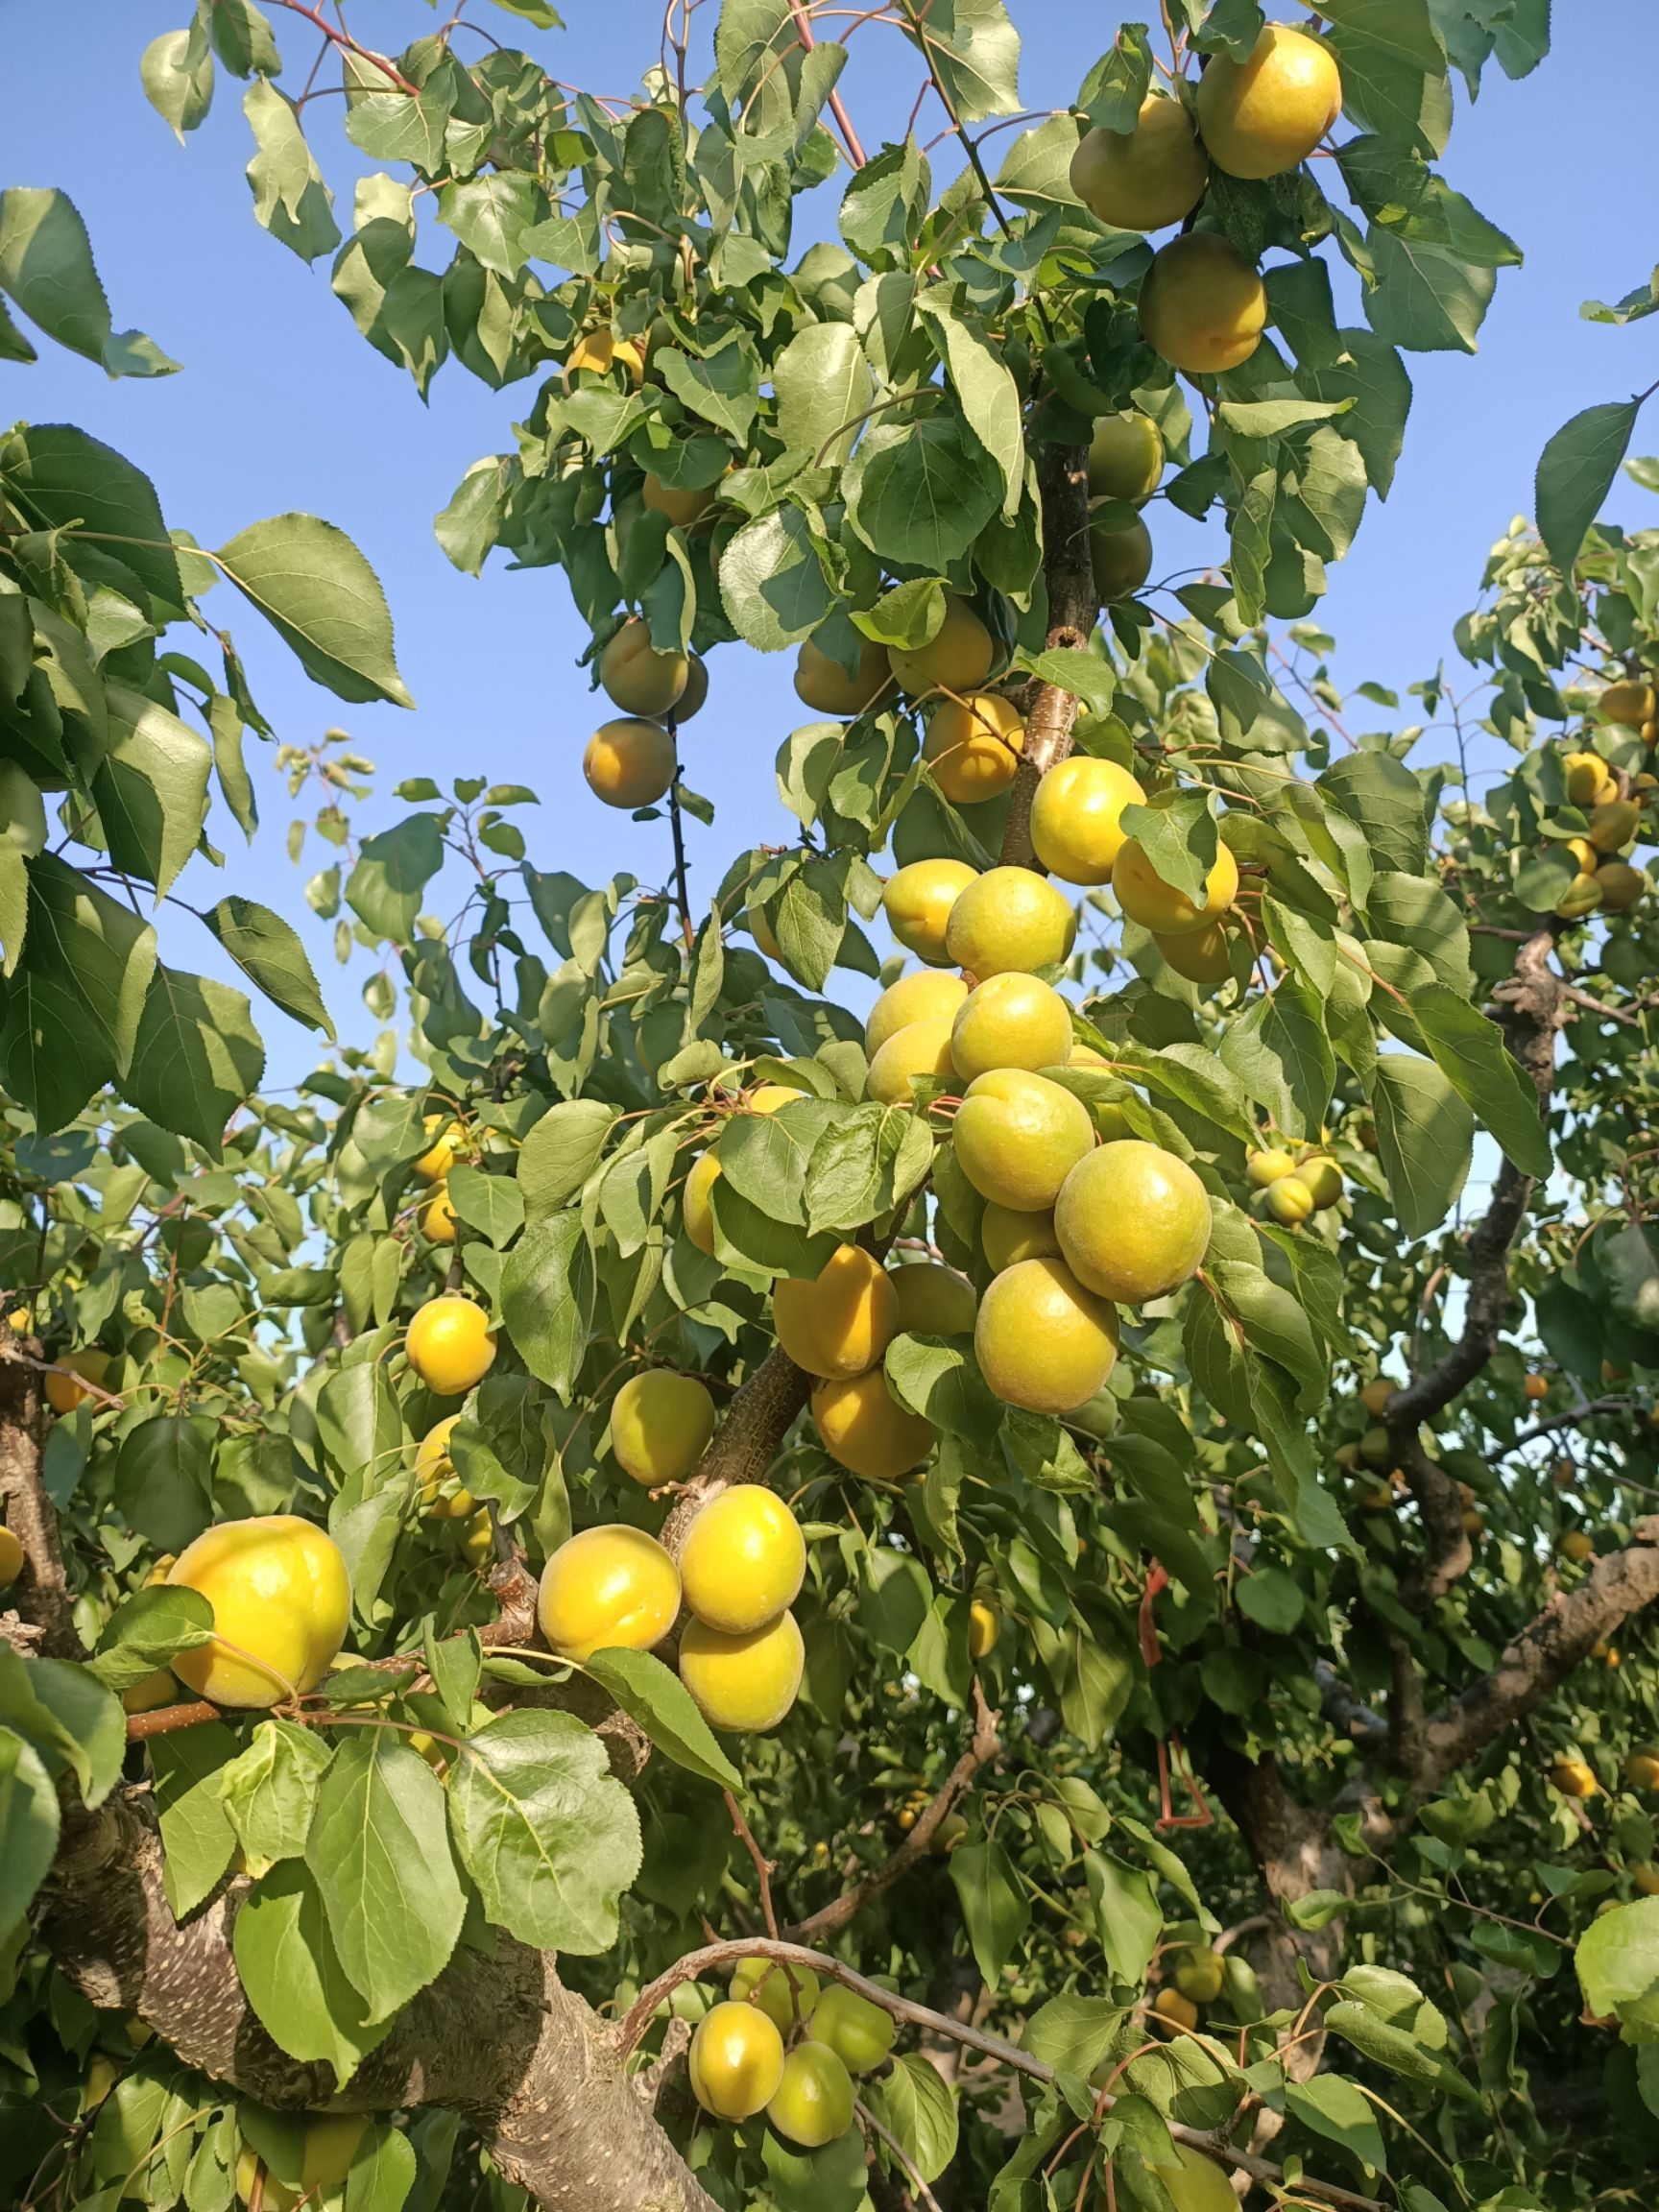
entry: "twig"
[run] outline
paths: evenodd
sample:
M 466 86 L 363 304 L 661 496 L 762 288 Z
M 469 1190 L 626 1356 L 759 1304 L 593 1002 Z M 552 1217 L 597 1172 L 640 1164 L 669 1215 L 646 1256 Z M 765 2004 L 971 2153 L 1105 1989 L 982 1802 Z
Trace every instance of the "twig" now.
M 769 1936 L 776 1940 L 779 1931 L 770 1884 L 772 1863 L 765 1859 L 735 1798 L 728 1789 L 722 1792 L 735 1833 L 744 1844 L 757 1871 L 763 1919 Z
M 867 158 L 859 138 L 838 92 L 830 91 L 828 104 L 842 134 L 849 159 L 855 170 L 864 167 Z M 789 0 L 802 49 L 809 53 L 817 43 L 809 20 L 809 8 L 805 0 Z
M 324 17 L 320 9 L 306 4 L 306 0 L 275 0 L 275 4 L 309 21 L 329 42 L 344 52 L 351 53 L 374 67 L 397 89 L 413 97 L 419 97 L 420 88 L 402 75 L 391 61 L 384 57 L 361 45 L 345 31 L 330 25 Z

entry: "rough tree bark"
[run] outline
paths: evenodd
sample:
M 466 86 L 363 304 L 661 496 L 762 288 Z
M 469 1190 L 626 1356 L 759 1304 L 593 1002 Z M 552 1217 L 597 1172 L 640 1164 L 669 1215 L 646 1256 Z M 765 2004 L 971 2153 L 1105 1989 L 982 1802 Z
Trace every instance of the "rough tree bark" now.
M 1049 623 L 1045 641 L 1047 649 L 1083 649 L 1089 644 L 1101 610 L 1090 557 L 1087 447 L 1055 445 L 1039 448 L 1037 469 L 1044 535 L 1044 577 L 1047 593 Z M 1011 803 L 999 856 L 1002 863 L 1043 871 L 1030 839 L 1031 805 L 1041 778 L 1070 754 L 1079 701 L 1059 685 L 1040 681 L 1029 685 L 1023 705 L 1027 734 L 1011 792 Z

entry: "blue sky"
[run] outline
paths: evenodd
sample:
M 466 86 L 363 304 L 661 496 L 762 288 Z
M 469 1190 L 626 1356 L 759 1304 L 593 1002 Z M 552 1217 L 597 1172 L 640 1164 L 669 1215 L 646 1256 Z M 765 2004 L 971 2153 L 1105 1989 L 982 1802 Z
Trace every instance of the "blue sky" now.
M 598 880 L 618 868 L 658 882 L 667 871 L 667 825 L 640 827 L 594 802 L 580 778 L 580 753 L 597 715 L 576 661 L 586 642 L 556 570 L 459 576 L 432 540 L 430 521 L 473 458 L 507 446 L 534 383 L 493 395 L 450 363 L 423 407 L 408 379 L 368 348 L 328 288 L 326 260 L 309 269 L 256 227 L 242 172 L 251 149 L 238 84 L 222 73 L 210 120 L 182 149 L 141 96 L 137 61 L 149 39 L 184 18 L 182 0 L 7 0 L 9 103 L 1 182 L 64 187 L 86 218 L 118 326 L 147 329 L 184 370 L 160 381 L 109 384 L 97 369 L 48 347 L 34 369 L 0 363 L 0 419 L 73 420 L 148 470 L 170 521 L 213 545 L 256 517 L 295 508 L 322 515 L 351 534 L 386 585 L 416 712 L 346 707 L 308 682 L 252 613 L 221 585 L 208 611 L 234 629 L 262 706 L 282 737 L 301 744 L 344 725 L 380 771 L 364 828 L 380 828 L 405 810 L 389 794 L 401 777 L 476 772 L 531 785 L 544 804 L 522 817 L 533 860 Z M 1514 86 L 1493 70 L 1473 111 L 1460 92 L 1448 178 L 1523 246 L 1527 265 L 1502 274 L 1478 357 L 1412 356 L 1417 400 L 1391 500 L 1372 510 L 1320 613 L 1340 642 L 1339 676 L 1404 688 L 1449 652 L 1453 619 L 1472 602 L 1487 546 L 1529 502 L 1533 466 L 1547 436 L 1579 407 L 1642 389 L 1659 373 L 1659 322 L 1619 331 L 1580 321 L 1582 300 L 1616 298 L 1644 280 L 1658 249 L 1650 225 L 1651 87 L 1659 81 L 1659 11 L 1632 0 L 1575 0 L 1557 8 L 1556 51 L 1532 79 Z M 733 851 L 790 830 L 771 779 L 775 747 L 804 716 L 789 686 L 791 657 L 720 652 L 687 773 L 719 808 L 713 832 L 692 828 L 693 894 L 707 901 Z M 469 15 L 544 60 L 559 78 L 625 95 L 658 52 L 659 0 L 571 0 L 569 31 L 540 34 L 481 0 Z M 333 856 L 313 838 L 301 873 L 285 857 L 286 795 L 267 757 L 254 763 L 265 828 L 251 853 L 223 814 L 213 833 L 230 855 L 229 886 L 295 914 L 304 875 Z M 1071 0 L 1015 0 L 1025 41 L 1022 94 L 1031 108 L 1064 107 L 1115 23 L 1103 13 L 1082 51 Z M 875 25 L 860 34 L 843 88 L 868 147 L 902 131 L 920 77 L 913 53 Z M 335 968 L 329 928 L 303 916 L 302 925 L 342 1033 L 366 1043 L 375 1027 L 357 995 L 365 970 Z M 437 20 L 416 0 L 360 0 L 347 16 L 365 38 L 396 46 Z M 358 162 L 329 101 L 309 111 L 344 228 Z M 274 1009 L 260 1008 L 273 1086 L 293 1082 L 316 1057 L 306 1035 Z M 180 965 L 225 972 L 204 931 L 175 913 L 163 928 L 164 953 Z M 1659 519 L 1650 497 L 1622 479 L 1608 512 L 1632 526 Z M 301 21 L 271 9 L 286 60 L 308 60 L 317 38 Z M 833 228 L 834 184 L 820 193 L 796 243 Z M 182 887 L 208 902 L 227 885 L 197 862 Z M 1658 415 L 1637 431 L 1636 451 L 1659 449 Z

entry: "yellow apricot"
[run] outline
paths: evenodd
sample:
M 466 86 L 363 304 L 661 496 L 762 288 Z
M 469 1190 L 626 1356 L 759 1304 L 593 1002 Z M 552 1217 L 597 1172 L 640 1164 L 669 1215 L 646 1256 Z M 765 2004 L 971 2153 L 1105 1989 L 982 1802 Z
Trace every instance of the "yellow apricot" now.
M 1186 111 L 1175 99 L 1150 92 L 1141 106 L 1134 130 L 1125 133 L 1095 127 L 1085 133 L 1070 160 L 1070 188 L 1102 221 L 1119 228 L 1147 232 L 1182 220 L 1203 198 L 1209 164 Z
M 1001 1618 L 998 1609 L 987 1599 L 974 1599 L 970 1605 L 969 1645 L 971 1657 L 976 1661 L 988 1655 L 999 1640 Z
M 766 2105 L 770 2126 L 790 2141 L 806 2149 L 818 2148 L 842 2136 L 853 2123 L 854 2099 L 851 2078 L 839 2055 L 827 2044 L 809 2038 L 787 2054 L 778 2087 Z
M 1088 456 L 1088 489 L 1093 495 L 1139 502 L 1150 496 L 1161 479 L 1166 460 L 1163 438 L 1156 421 L 1140 410 L 1131 410 L 1099 418 L 1095 422 Z
M 603 374 L 615 366 L 623 368 L 630 383 L 637 390 L 642 380 L 644 363 L 640 346 L 633 339 L 619 338 L 611 328 L 600 326 L 584 333 L 573 346 L 564 364 L 564 374 L 566 387 L 576 372 L 585 370 Z
M 1315 1202 L 1310 1189 L 1299 1174 L 1293 1173 L 1269 1187 L 1264 1195 L 1265 1209 L 1283 1226 L 1298 1226 L 1309 1218 L 1315 1209 Z
M 954 1079 L 954 1066 L 951 1053 L 952 1022 L 949 1016 L 914 1022 L 888 1038 L 870 1063 L 866 1085 L 869 1098 L 884 1105 L 910 1106 L 914 1100 L 913 1082 L 929 1081 L 950 1085 Z
M 745 1095 L 743 1102 L 744 1110 L 750 1114 L 766 1116 L 776 1113 L 804 1096 L 805 1093 L 793 1086 L 762 1082 Z
M 53 1366 L 68 1373 L 48 1372 L 45 1378 L 45 1394 L 51 1409 L 61 1415 L 71 1413 L 92 1394 L 75 1377 L 99 1385 L 103 1384 L 110 1364 L 110 1356 L 95 1349 L 87 1349 L 58 1357 Z
M 784 2033 L 810 2019 L 819 2001 L 820 1982 L 812 1968 L 762 1957 L 740 1959 L 729 1982 L 729 1998 L 757 2007 Z
M 1603 902 L 1603 892 L 1597 874 L 1581 873 L 1574 878 L 1552 910 L 1558 918 L 1571 921 L 1581 919 L 1599 908 Z
M 460 1396 L 470 1390 L 489 1370 L 496 1356 L 496 1344 L 484 1310 L 470 1300 L 458 1295 L 446 1294 L 425 1301 L 409 1323 L 405 1342 L 406 1357 L 423 1383 L 438 1396 Z
M 1021 1070 L 995 1070 L 971 1083 L 953 1122 L 952 1142 L 958 1166 L 981 1197 L 1017 1212 L 1035 1213 L 1052 1208 L 1067 1178 L 1094 1143 L 1094 1130 L 1086 1106 L 1074 1095 L 1047 1077 Z
M 1116 863 L 1112 885 L 1126 917 L 1149 930 L 1171 936 L 1203 927 L 1234 903 L 1240 882 L 1237 863 L 1230 850 L 1223 843 L 1205 880 L 1205 903 L 1201 906 L 1159 877 L 1139 842 L 1131 838 L 1123 844 Z
M 1142 283 L 1140 301 L 1141 334 L 1168 364 L 1190 374 L 1220 373 L 1239 366 L 1256 351 L 1266 321 L 1266 294 L 1260 273 L 1226 239 L 1212 233 L 1190 232 L 1161 249 Z
M 151 1672 L 121 1693 L 121 1704 L 127 1715 L 134 1715 L 165 1707 L 179 1700 L 179 1684 L 170 1669 L 162 1668 Z
M 683 489 L 667 485 L 655 471 L 646 470 L 642 490 L 642 502 L 646 509 L 665 514 L 673 524 L 683 528 L 690 528 L 706 515 L 718 497 L 717 488 L 712 486 L 691 489 Z
M 676 751 L 674 740 L 661 724 L 639 716 L 608 720 L 591 735 L 583 757 L 583 773 L 592 792 L 607 805 L 630 810 L 654 805 L 668 793 L 676 774 Z
M 781 949 L 775 932 L 761 909 L 754 907 L 745 907 L 744 922 L 758 950 L 769 960 L 778 961 L 781 958 Z
M 1023 1260 L 1060 1256 L 1061 1250 L 1051 1212 L 1017 1211 L 995 1202 L 985 1206 L 980 1227 L 981 1247 L 994 1273 L 998 1273 Z
M 889 656 L 892 671 L 902 689 L 915 698 L 938 689 L 966 694 L 983 684 L 995 661 L 995 646 L 990 633 L 971 605 L 957 594 L 947 594 L 942 628 L 926 644 L 912 649 L 891 648 Z
M 1125 840 L 1120 819 L 1127 805 L 1144 803 L 1145 792 L 1134 775 L 1112 760 L 1074 753 L 1044 775 L 1033 800 L 1030 826 L 1033 847 L 1046 869 L 1068 883 L 1093 886 L 1111 882 L 1114 863 Z
M 1596 1551 L 1595 1540 L 1586 1529 L 1571 1529 L 1563 1537 L 1559 1548 L 1563 1556 L 1569 1560 L 1577 1563 L 1584 1563 L 1595 1557 Z
M 417 1450 L 415 1466 L 422 1505 L 430 1510 L 436 1500 L 441 1484 L 455 1472 L 449 1454 L 449 1438 L 461 1415 L 455 1413 L 436 1423 L 421 1439 Z
M 260 1708 L 311 1689 L 323 1678 L 343 1643 L 350 1609 L 350 1582 L 343 1553 L 325 1530 L 297 1516 L 284 1514 L 226 1523 L 210 1528 L 186 1548 L 168 1574 L 169 1585 L 197 1589 L 213 1605 L 214 1642 L 180 1653 L 172 1663 L 173 1671 L 198 1695 L 230 1708 Z
M 1244 1176 L 1253 1189 L 1262 1190 L 1295 1172 L 1295 1164 L 1290 1154 L 1281 1149 L 1266 1149 L 1251 1155 L 1246 1164 Z
M 944 699 L 929 720 L 922 752 L 944 797 L 956 805 L 977 804 L 1000 794 L 1013 780 L 1024 743 L 1025 725 L 1010 701 L 996 693 L 974 692 L 960 700 Z
M 1065 1415 L 1087 1404 L 1105 1383 L 1117 1358 L 1118 1324 L 1116 1309 L 1081 1285 L 1062 1260 L 1042 1258 L 1020 1262 L 996 1276 L 981 1301 L 975 1331 L 975 1358 L 989 1386 L 1003 1402 L 1036 1412 Z
M 644 1488 L 684 1480 L 704 1455 L 715 1427 L 715 1407 L 707 1386 L 697 1378 L 662 1370 L 648 1370 L 629 1378 L 618 1390 L 611 1408 L 612 1451 L 627 1477 Z
M 432 1244 L 452 1245 L 457 1241 L 457 1216 L 445 1184 L 435 1187 L 432 1194 L 421 1211 L 419 1220 L 421 1232 Z
M 690 670 L 685 652 L 658 652 L 652 645 L 647 623 L 637 615 L 627 618 L 605 646 L 599 661 L 599 683 L 613 702 L 627 716 L 657 716 L 673 709 L 685 690 Z
M 1238 2201 L 1221 2166 L 1187 2145 L 1174 2145 L 1175 2165 L 1158 2165 L 1154 2170 L 1168 2196 L 1175 2212 L 1237 2212 Z M 1158 2009 L 1187 2027 L 1196 2027 L 1196 2011 L 1190 2021 L 1159 2001 Z
M 763 1732 L 779 1725 L 795 1702 L 804 1667 L 804 1643 L 794 1616 L 788 1610 L 767 1624 L 742 1634 L 729 1634 L 694 1619 L 685 1625 L 680 1640 L 679 1671 L 684 1683 L 710 1726 L 738 1733 Z
M 682 1193 L 683 1222 L 686 1236 L 696 1248 L 712 1258 L 715 1250 L 714 1226 L 709 1194 L 722 1170 L 715 1152 L 711 1148 L 699 1155 L 688 1173 Z
M 1196 1273 L 1213 1230 L 1209 1193 L 1192 1168 L 1165 1148 L 1133 1138 L 1103 1144 L 1072 1167 L 1055 1204 L 1055 1225 L 1067 1262 L 1085 1287 L 1117 1302 L 1137 1305 L 1162 1297 Z
M 423 1117 L 423 1129 L 434 1141 L 426 1151 L 414 1161 L 411 1172 L 426 1183 L 440 1183 L 445 1178 L 458 1153 L 466 1146 L 467 1133 L 463 1124 L 441 1114 Z
M 1601 895 L 1600 906 L 1609 913 L 1625 911 L 1640 901 L 1650 887 L 1644 870 L 1621 861 L 1607 861 L 1599 869 L 1595 880 Z
M 1575 805 L 1585 807 L 1603 803 L 1617 797 L 1617 784 L 1605 763 L 1594 750 L 1567 753 L 1564 758 L 1565 788 L 1568 798 Z
M 947 859 L 916 861 L 899 870 L 884 885 L 882 905 L 889 927 L 900 944 L 931 966 L 947 966 L 952 961 L 946 943 L 949 916 L 957 898 L 976 878 L 976 872 L 965 863 Z
M 1647 1791 L 1659 1791 L 1659 1751 L 1651 1748 L 1638 1748 L 1629 1753 L 1623 1763 L 1624 1777 L 1632 1787 Z
M 1343 1193 L 1344 1180 L 1339 1165 L 1326 1153 L 1308 1153 L 1297 1164 L 1296 1174 L 1310 1192 L 1315 1209 L 1323 1211 L 1338 1203 Z
M 1617 799 L 1598 804 L 1591 811 L 1587 838 L 1598 854 L 1615 854 L 1636 836 L 1641 821 L 1641 807 L 1632 801 Z
M 580 1664 L 600 1648 L 612 1647 L 650 1649 L 670 1630 L 681 1606 L 681 1582 L 676 1563 L 662 1546 L 643 1530 L 618 1524 L 589 1527 L 568 1538 L 549 1558 L 541 1577 L 537 1611 L 539 1626 L 548 1648 Z
M 815 1279 L 781 1278 L 773 1287 L 774 1333 L 786 1355 L 810 1375 L 832 1380 L 859 1376 L 878 1361 L 899 1327 L 899 1300 L 891 1279 L 878 1261 L 858 1246 L 843 1243 L 832 1253 Z
M 1644 682 L 1625 681 L 1609 684 L 1602 692 L 1598 703 L 1600 713 L 1606 721 L 1637 730 L 1659 713 L 1659 700 L 1652 685 Z
M 1158 1989 L 1153 2001 L 1153 2011 L 1164 2021 L 1177 2028 L 1190 2032 L 1196 2028 L 1199 2016 L 1197 2007 L 1170 1984 Z
M 1184 977 L 1204 989 L 1215 989 L 1233 975 L 1229 940 L 1219 922 L 1205 922 L 1196 929 L 1171 934 L 1152 933 L 1153 945 L 1167 965 Z
M 950 909 L 945 939 L 950 958 L 978 981 L 1009 970 L 1031 971 L 1064 961 L 1070 953 L 1076 931 L 1076 916 L 1069 900 L 1051 883 L 1029 869 L 1000 865 L 982 874 L 962 889 Z
M 958 975 L 925 970 L 905 974 L 881 993 L 872 1008 L 865 1024 L 864 1043 L 866 1053 L 873 1057 L 891 1037 L 915 1022 L 937 1018 L 953 1019 L 968 995 L 968 984 Z
M 822 1993 L 813 2013 L 807 2039 L 827 2046 L 838 2056 L 851 2075 L 864 2075 L 884 2062 L 895 2039 L 896 2024 L 891 2014 L 871 2000 L 838 1984 L 831 1983 Z
M 893 685 L 893 671 L 887 647 L 868 638 L 860 643 L 857 672 L 850 675 L 840 662 L 808 638 L 800 646 L 794 679 L 795 691 L 805 705 L 821 713 L 838 717 L 858 716 Z
M 1360 1402 L 1376 1419 L 1381 1420 L 1399 1386 L 1388 1378 L 1379 1376 L 1368 1381 L 1359 1393 Z
M 758 2005 L 730 2001 L 713 2006 L 693 2033 L 687 2059 L 690 2081 L 698 2103 L 713 2116 L 730 2121 L 748 2119 L 764 2107 L 778 2086 L 785 2061 L 779 2027 Z
M 926 1458 L 936 1439 L 936 1431 L 926 1419 L 907 1410 L 892 1396 L 881 1369 L 876 1368 L 851 1379 L 821 1382 L 812 1392 L 810 1412 L 825 1453 L 850 1472 L 869 1480 L 897 1480 Z
M 672 709 L 672 717 L 678 727 L 694 717 L 708 700 L 709 677 L 707 664 L 700 656 L 693 652 L 688 654 L 688 671 L 685 688 Z
M 899 1304 L 899 1331 L 915 1334 L 944 1336 L 972 1334 L 977 1301 L 972 1284 L 957 1271 L 937 1262 L 902 1263 L 889 1271 Z
M 1153 543 L 1146 524 L 1139 516 L 1124 525 L 1110 527 L 1102 523 L 1092 523 L 1090 531 L 1091 565 L 1097 593 L 1104 604 L 1134 595 L 1147 580 L 1153 564 Z
M 25 1556 L 21 1543 L 15 1532 L 4 1525 L 0 1525 L 0 1589 L 9 1588 L 18 1577 L 22 1571 Z
M 1593 1769 L 1582 1760 L 1568 1758 L 1551 1762 L 1547 1770 L 1549 1781 L 1560 1793 L 1580 1800 L 1587 1799 L 1599 1793 L 1600 1785 Z
M 698 1622 L 731 1635 L 747 1634 L 776 1620 L 795 1600 L 804 1580 L 806 1551 L 800 1527 L 786 1502 L 762 1484 L 733 1484 L 711 1499 L 693 1518 L 682 1546 L 679 1561 L 684 1600 Z
M 1248 58 L 1240 63 L 1223 52 L 1212 56 L 1199 80 L 1196 104 L 1199 130 L 1211 160 L 1228 175 L 1248 180 L 1267 180 L 1299 166 L 1319 144 L 1341 112 L 1341 86 L 1336 61 L 1327 47 L 1306 34 L 1276 23 L 1263 29 Z
M 1031 974 L 1009 970 L 987 978 L 970 994 L 955 1014 L 950 1048 L 957 1076 L 966 1084 L 997 1069 L 1022 1069 L 1031 1071 L 1067 1063 L 1072 1043 L 1071 1007 L 1056 991 Z

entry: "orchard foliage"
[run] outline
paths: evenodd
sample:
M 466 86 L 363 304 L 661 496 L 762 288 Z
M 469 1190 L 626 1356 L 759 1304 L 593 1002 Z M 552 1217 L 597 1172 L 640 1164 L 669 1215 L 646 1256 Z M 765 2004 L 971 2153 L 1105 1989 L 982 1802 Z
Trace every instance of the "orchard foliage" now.
M 344 731 L 276 756 L 332 859 L 306 884 L 381 1027 L 275 1102 L 246 998 L 163 963 L 133 885 L 162 898 L 208 838 L 209 789 L 253 833 L 246 736 L 272 737 L 203 595 L 228 580 L 339 699 L 406 704 L 383 597 L 356 548 L 313 517 L 259 521 L 210 555 L 167 524 L 147 476 L 77 429 L 22 424 L 0 445 L 0 1083 L 3 1093 L 0 1633 L 0 2181 L 29 2206 L 549 2205 L 1212 2212 L 1237 2174 L 1263 2203 L 1543 2212 L 1642 2194 L 1658 2134 L 1654 1837 L 1659 1332 L 1654 827 L 1659 537 L 1595 523 L 1623 445 L 1554 443 L 1441 668 L 1408 691 L 1341 686 L 1315 604 L 1403 449 L 1412 350 L 1469 350 L 1512 243 L 1442 176 L 1455 99 L 1544 60 L 1549 11 L 1527 0 L 1331 0 L 1312 23 L 1343 116 L 1264 179 L 1222 167 L 1221 92 L 1263 32 L 1250 0 L 1178 1 L 1030 111 L 1002 0 L 904 0 L 868 19 L 781 0 L 726 0 L 701 46 L 678 4 L 636 100 L 560 84 L 545 0 L 498 0 L 534 54 L 430 22 L 395 57 L 298 1 L 207 0 L 144 53 L 143 89 L 180 136 L 239 79 L 257 222 L 330 278 L 362 335 L 422 390 L 450 362 L 516 397 L 512 449 L 474 466 L 436 520 L 452 562 L 561 570 L 619 714 L 558 788 L 637 808 L 640 874 L 584 883 L 522 783 L 404 781 L 390 820 Z M 1175 278 L 1072 189 L 1131 156 L 1152 86 L 1187 160 L 1188 241 L 1244 282 L 1232 368 L 1181 374 L 1156 348 Z M 793 653 L 811 721 L 743 740 L 774 763 L 779 825 L 693 906 L 682 843 L 709 701 L 743 650 Z M 1 352 L 27 364 L 33 329 L 121 374 L 174 366 L 112 320 L 70 201 L 17 187 L 0 199 Z M 266 998 L 333 1036 L 292 925 L 231 895 L 201 917 Z M 950 156 L 858 138 L 856 59 L 878 40 L 922 84 Z M 1163 499 L 1211 532 L 1203 574 L 1151 585 Z M 328 180 L 338 128 L 368 161 L 344 240 Z

